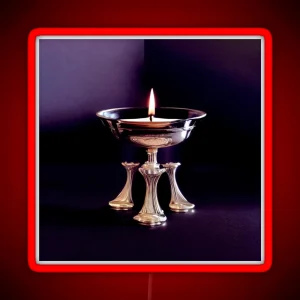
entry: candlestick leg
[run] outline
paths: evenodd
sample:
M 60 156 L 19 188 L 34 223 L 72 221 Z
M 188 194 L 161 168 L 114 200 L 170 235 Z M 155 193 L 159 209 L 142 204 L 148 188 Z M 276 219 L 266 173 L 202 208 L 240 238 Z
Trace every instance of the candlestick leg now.
M 131 209 L 134 205 L 132 198 L 132 182 L 134 174 L 137 170 L 140 164 L 131 162 L 132 163 L 123 162 L 122 164 L 126 170 L 127 176 L 126 184 L 118 196 L 113 200 L 109 202 L 109 204 L 113 209 L 118 210 L 126 210 Z
M 161 165 L 165 168 L 168 175 L 171 187 L 171 199 L 169 205 L 169 206 L 172 211 L 179 212 L 186 212 L 194 208 L 196 206 L 195 205 L 187 201 L 185 197 L 182 194 L 177 184 L 176 178 L 175 174 L 177 169 L 180 164 L 181 163 L 174 163 L 170 162 L 172 163 L 168 163 Z
M 146 183 L 146 193 L 143 207 L 142 208 L 138 215 L 135 216 L 134 219 L 144 225 L 152 226 L 157 225 L 161 225 L 167 219 L 164 213 L 159 204 L 157 196 L 157 184 L 160 177 L 165 171 L 165 169 L 152 168 L 148 168 L 143 166 L 143 167 L 139 168 L 139 172 L 143 175 Z

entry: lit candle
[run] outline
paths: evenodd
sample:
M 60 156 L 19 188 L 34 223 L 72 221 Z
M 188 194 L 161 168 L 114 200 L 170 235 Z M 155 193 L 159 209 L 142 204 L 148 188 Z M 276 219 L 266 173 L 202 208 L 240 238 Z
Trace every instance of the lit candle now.
M 120 121 L 131 124 L 135 124 L 137 123 L 142 125 L 151 126 L 151 123 L 155 123 L 154 126 L 159 124 L 163 125 L 163 124 L 168 123 L 179 120 L 177 119 L 159 118 L 155 117 L 155 99 L 153 89 L 152 87 L 150 94 L 148 110 L 148 118 L 143 118 L 127 119 L 123 119 Z
M 149 104 L 148 113 L 150 120 L 151 121 L 153 121 L 153 118 L 155 114 L 155 101 L 153 89 L 152 87 L 150 94 Z

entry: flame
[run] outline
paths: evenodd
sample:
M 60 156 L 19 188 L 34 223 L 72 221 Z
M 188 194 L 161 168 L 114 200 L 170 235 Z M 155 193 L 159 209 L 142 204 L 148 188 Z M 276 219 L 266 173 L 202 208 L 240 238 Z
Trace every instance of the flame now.
M 155 114 L 155 101 L 153 89 L 152 87 L 150 94 L 149 104 L 148 115 L 150 116 L 154 116 Z

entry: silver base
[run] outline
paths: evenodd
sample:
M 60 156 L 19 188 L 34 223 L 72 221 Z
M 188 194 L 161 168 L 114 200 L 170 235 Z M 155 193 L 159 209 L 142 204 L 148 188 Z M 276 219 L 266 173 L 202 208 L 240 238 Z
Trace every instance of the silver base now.
M 150 226 L 163 224 L 167 219 L 163 211 L 160 207 L 159 202 L 157 196 L 157 184 L 160 177 L 164 172 L 167 172 L 169 178 L 171 189 L 171 198 L 169 206 L 172 211 L 177 212 L 187 212 L 192 210 L 195 206 L 194 204 L 188 202 L 181 192 L 177 184 L 175 174 L 178 166 L 180 166 L 180 163 L 171 163 L 163 164 L 161 169 L 160 166 L 157 162 L 157 154 L 158 150 L 154 148 L 149 148 L 151 149 L 147 149 L 148 161 L 143 164 L 139 171 L 143 176 L 146 182 L 146 193 L 143 207 L 139 214 L 133 218 L 141 224 Z
M 146 192 L 143 206 L 140 213 L 132 218 L 142 225 L 153 226 L 161 225 L 168 220 L 160 206 L 157 195 L 157 185 L 160 178 L 165 171 L 168 175 L 171 188 L 171 199 L 169 205 L 171 211 L 178 212 L 187 212 L 193 210 L 195 205 L 187 201 L 181 192 L 178 186 L 175 175 L 177 168 L 182 164 L 173 162 L 162 164 L 163 168 L 157 163 L 157 149 L 151 148 L 152 149 L 147 149 L 148 159 L 138 170 L 139 163 L 129 163 L 125 162 L 121 164 L 126 168 L 127 176 L 127 180 L 123 189 L 116 199 L 108 202 L 112 209 L 119 210 L 130 210 L 134 205 L 132 198 L 132 183 L 133 177 L 137 169 L 144 178 L 146 183 Z
M 165 217 L 164 212 L 160 207 L 157 196 L 157 184 L 160 177 L 166 170 L 164 169 L 157 169 L 159 168 L 154 169 L 148 168 L 143 165 L 139 170 L 139 171 L 143 176 L 146 182 L 146 193 L 143 206 L 139 214 L 134 217 L 134 219 L 143 225 L 153 226 L 156 225 L 160 225 L 167 220 L 166 215 Z
M 177 168 L 182 164 L 178 163 L 174 163 L 170 162 L 172 163 L 167 163 L 162 165 L 166 170 L 168 175 L 171 187 L 171 199 L 169 205 L 170 209 L 175 212 L 187 212 L 191 210 L 195 207 L 195 205 L 187 201 L 187 200 L 183 195 L 178 187 L 175 175 Z
M 130 163 L 124 162 L 122 164 L 126 170 L 127 176 L 126 184 L 118 196 L 113 200 L 109 202 L 109 205 L 112 209 L 117 210 L 127 210 L 131 209 L 134 205 L 134 203 L 132 199 L 132 183 L 133 177 L 138 168 L 140 164 L 131 162 Z

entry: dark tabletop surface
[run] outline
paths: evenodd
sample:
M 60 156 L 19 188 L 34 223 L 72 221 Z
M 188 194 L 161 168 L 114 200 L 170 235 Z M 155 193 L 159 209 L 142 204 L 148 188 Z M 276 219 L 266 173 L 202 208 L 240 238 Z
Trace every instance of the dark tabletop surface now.
M 261 222 L 260 193 L 247 176 L 240 175 L 246 173 L 214 166 L 182 166 L 178 169 L 177 178 L 180 189 L 188 200 L 196 205 L 194 213 L 173 213 L 168 208 L 170 193 L 167 175 L 163 174 L 158 185 L 158 194 L 161 205 L 168 219 L 165 226 L 149 227 L 139 225 L 133 219 L 143 204 L 145 189 L 144 179 L 137 173 L 134 179 L 133 196 L 136 205 L 132 211 L 114 211 L 109 208 L 108 202 L 116 197 L 121 190 L 126 180 L 125 170 L 120 164 L 74 164 L 40 165 L 40 261 L 259 261 L 261 245 Z

